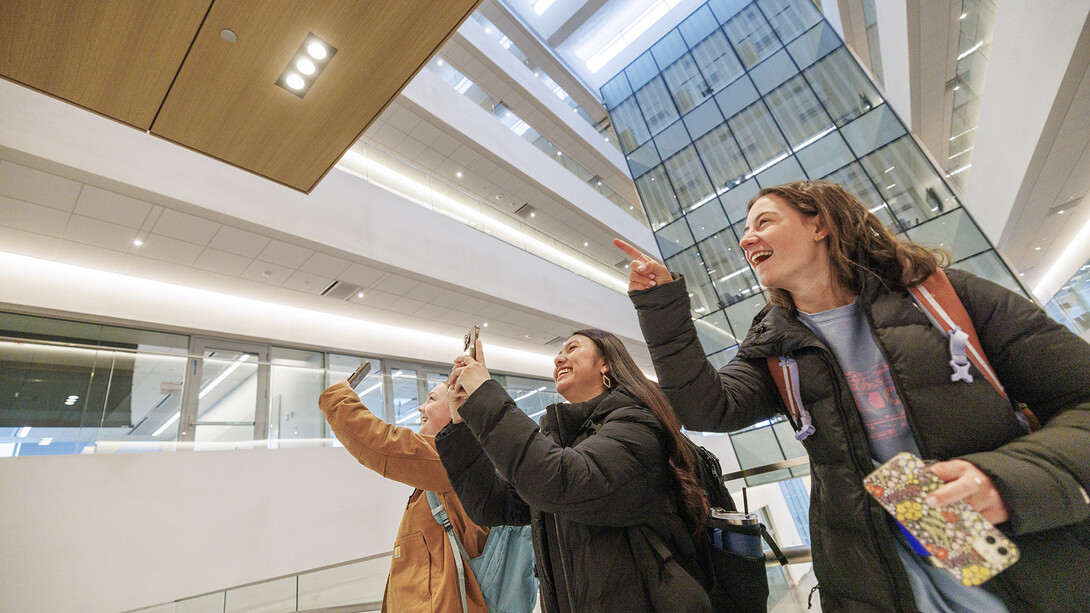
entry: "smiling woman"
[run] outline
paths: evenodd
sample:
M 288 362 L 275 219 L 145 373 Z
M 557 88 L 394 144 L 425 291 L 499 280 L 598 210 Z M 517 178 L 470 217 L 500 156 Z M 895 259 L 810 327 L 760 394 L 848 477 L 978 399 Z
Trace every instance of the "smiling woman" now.
M 439 455 L 470 518 L 482 525 L 531 524 L 544 611 L 711 611 L 708 597 L 696 576 L 700 578 L 693 535 L 707 516 L 707 502 L 693 475 L 693 458 L 681 440 L 680 426 L 658 387 L 644 376 L 616 335 L 588 328 L 571 334 L 553 363 L 557 391 L 569 402 L 548 406 L 540 427 L 520 410 L 485 368 L 483 346 L 477 345 L 477 360 L 465 355 L 456 360 L 451 379 L 452 423 L 435 437 Z M 663 561 L 661 545 L 672 553 Z

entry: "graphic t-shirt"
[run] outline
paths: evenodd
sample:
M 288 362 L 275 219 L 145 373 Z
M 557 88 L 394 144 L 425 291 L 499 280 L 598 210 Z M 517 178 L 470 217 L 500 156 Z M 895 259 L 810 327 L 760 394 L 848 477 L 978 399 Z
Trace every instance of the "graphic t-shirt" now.
M 798 311 L 798 316 L 832 352 L 841 368 L 852 392 L 866 431 L 872 457 L 882 464 L 901 451 L 919 452 L 908 425 L 903 405 L 895 389 L 889 368 L 874 340 L 868 325 L 855 302 L 851 304 L 814 314 Z

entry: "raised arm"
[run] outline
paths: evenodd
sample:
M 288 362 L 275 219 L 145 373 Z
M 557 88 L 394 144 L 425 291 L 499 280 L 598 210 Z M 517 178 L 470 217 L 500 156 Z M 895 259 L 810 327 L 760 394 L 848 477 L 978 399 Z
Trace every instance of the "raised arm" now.
M 513 486 L 498 475 L 495 468 L 468 427 L 463 423 L 450 423 L 436 437 L 436 446 L 453 487 L 471 520 L 482 526 L 513 525 L 526 525 L 530 522 L 529 507 L 518 495 Z
M 394 426 L 385 422 L 373 414 L 363 405 L 355 392 L 345 382 L 338 382 L 324 391 L 319 398 L 319 406 L 337 437 L 345 447 L 360 463 L 383 476 L 420 489 L 439 492 L 451 491 L 451 485 L 437 453 L 433 437 L 421 435 L 408 428 Z

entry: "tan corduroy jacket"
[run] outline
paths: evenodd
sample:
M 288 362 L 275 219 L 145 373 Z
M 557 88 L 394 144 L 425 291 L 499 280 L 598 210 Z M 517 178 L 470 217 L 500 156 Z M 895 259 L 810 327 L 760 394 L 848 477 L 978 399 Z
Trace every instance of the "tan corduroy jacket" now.
M 444 530 L 433 518 L 424 490 L 436 492 L 443 505 L 458 536 L 472 558 L 481 554 L 489 529 L 477 526 L 468 517 L 454 492 L 435 448 L 434 437 L 418 434 L 410 429 L 389 424 L 372 414 L 347 384 L 338 383 L 325 390 L 319 398 L 319 406 L 337 437 L 349 452 L 362 464 L 383 476 L 416 488 L 404 513 L 393 548 L 390 572 L 383 601 L 382 612 L 411 613 L 420 612 L 451 613 L 461 611 L 459 584 L 453 550 Z M 466 586 L 469 612 L 486 612 L 483 596 L 467 565 Z

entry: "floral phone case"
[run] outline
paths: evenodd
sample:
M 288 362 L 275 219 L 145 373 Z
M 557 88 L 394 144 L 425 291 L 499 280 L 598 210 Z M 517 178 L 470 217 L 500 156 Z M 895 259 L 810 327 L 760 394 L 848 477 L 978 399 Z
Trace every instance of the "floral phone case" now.
M 965 585 L 973 586 L 981 584 L 1016 562 L 1020 556 L 1016 545 L 964 501 L 941 507 L 933 507 L 924 502 L 928 495 L 944 484 L 921 459 L 908 452 L 901 452 L 864 479 L 865 488 L 931 555 L 930 559 L 934 564 L 947 570 Z

